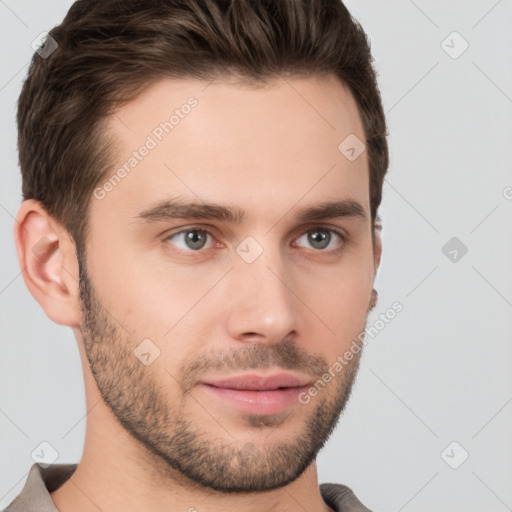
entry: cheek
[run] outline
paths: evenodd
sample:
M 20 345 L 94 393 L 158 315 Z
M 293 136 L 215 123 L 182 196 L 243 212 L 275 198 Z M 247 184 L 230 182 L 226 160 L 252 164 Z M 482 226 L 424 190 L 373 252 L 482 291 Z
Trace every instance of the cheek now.
M 333 275 L 325 286 L 320 287 L 318 282 L 314 285 L 302 286 L 302 294 L 304 303 L 336 333 L 336 337 L 344 338 L 347 333 L 351 333 L 360 328 L 366 318 L 371 288 L 365 283 L 354 279 L 348 280 L 337 280 Z
M 332 340 L 333 346 L 339 346 L 339 343 L 348 343 L 363 330 L 366 323 L 374 276 L 371 258 L 366 256 L 363 252 L 354 253 L 350 257 L 342 258 L 336 265 L 316 271 L 314 275 L 308 274 L 299 274 L 296 279 L 298 294 L 304 302 L 329 329 L 319 325 L 320 320 L 315 319 L 315 325 L 323 330 L 326 334 L 328 339 Z
M 354 290 L 352 294 L 348 294 L 348 289 L 341 292 L 330 294 L 328 301 L 324 299 L 325 322 L 328 323 L 336 334 L 337 339 L 341 341 L 347 341 L 358 335 L 363 328 L 367 317 L 368 304 L 368 300 L 369 293 L 365 290 L 359 288 Z
M 183 317 L 206 292 L 215 276 L 203 275 L 191 266 L 172 265 L 164 259 L 158 249 L 153 248 L 149 251 L 136 251 L 121 240 L 97 236 L 95 240 L 91 242 L 91 246 L 102 250 L 96 250 L 87 261 L 88 270 L 102 304 L 120 325 L 135 336 L 162 338 L 169 329 Z
M 119 299 L 116 309 L 121 317 L 125 318 L 131 330 L 139 336 L 148 337 L 161 340 L 163 344 L 167 343 L 175 337 L 181 326 L 189 323 L 187 319 L 196 315 L 196 311 L 200 311 L 199 302 L 204 295 L 206 287 L 191 281 L 186 282 L 170 273 L 166 279 L 153 279 L 149 276 L 143 276 L 141 272 L 137 277 L 124 286 L 124 291 Z

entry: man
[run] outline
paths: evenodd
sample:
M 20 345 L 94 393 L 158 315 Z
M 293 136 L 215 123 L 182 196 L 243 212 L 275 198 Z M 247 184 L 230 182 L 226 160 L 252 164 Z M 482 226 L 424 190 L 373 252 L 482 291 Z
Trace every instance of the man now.
M 15 240 L 26 286 L 52 321 L 72 328 L 78 343 L 85 380 L 87 414 L 84 453 L 78 464 L 33 464 L 24 489 L 6 511 L 193 511 L 368 511 L 348 486 L 334 483 L 318 485 L 315 458 L 331 434 L 349 398 L 362 352 L 348 350 L 354 340 L 360 340 L 377 295 L 372 286 L 382 253 L 377 214 L 388 163 L 385 121 L 367 38 L 339 0 L 207 1 L 80 0 L 73 5 L 61 25 L 54 28 L 33 60 L 18 103 L 19 150 L 24 200 L 16 217 Z

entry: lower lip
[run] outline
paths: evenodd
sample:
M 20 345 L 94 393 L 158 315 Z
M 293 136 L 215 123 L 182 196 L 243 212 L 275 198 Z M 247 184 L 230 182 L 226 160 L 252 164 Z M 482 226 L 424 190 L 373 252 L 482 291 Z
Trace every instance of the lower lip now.
M 200 385 L 209 393 L 222 399 L 238 409 L 242 412 L 253 414 L 272 414 L 280 412 L 294 404 L 300 403 L 298 399 L 300 394 L 308 389 L 308 386 L 287 388 L 263 391 L 247 390 L 242 390 L 216 387 L 211 385 L 204 384 Z

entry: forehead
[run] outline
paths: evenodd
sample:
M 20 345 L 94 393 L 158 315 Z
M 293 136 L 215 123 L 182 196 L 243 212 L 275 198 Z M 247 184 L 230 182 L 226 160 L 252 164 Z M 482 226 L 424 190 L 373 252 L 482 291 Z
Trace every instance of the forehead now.
M 136 99 L 120 108 L 108 121 L 108 129 L 116 138 L 116 159 L 108 181 L 98 184 L 104 193 L 101 200 L 92 199 L 91 213 L 102 216 L 117 212 L 125 219 L 145 206 L 172 195 L 200 201 L 237 205 L 250 215 L 274 219 L 295 205 L 302 206 L 313 204 L 318 200 L 350 198 L 359 202 L 369 211 L 368 164 L 365 150 L 356 160 L 349 160 L 339 147 L 347 137 L 357 137 L 363 144 L 364 132 L 355 101 L 347 88 L 333 76 L 303 78 L 279 78 L 263 86 L 254 87 L 225 79 L 217 79 L 210 83 L 192 79 L 165 79 L 152 84 Z

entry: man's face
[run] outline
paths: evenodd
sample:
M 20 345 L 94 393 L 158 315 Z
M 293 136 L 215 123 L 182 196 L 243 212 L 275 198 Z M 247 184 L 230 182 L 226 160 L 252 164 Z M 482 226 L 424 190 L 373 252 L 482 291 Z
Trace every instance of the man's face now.
M 102 396 L 126 431 L 170 467 L 200 484 L 221 491 L 262 491 L 281 487 L 298 478 L 311 463 L 331 433 L 347 401 L 358 368 L 360 352 L 340 367 L 335 364 L 365 327 L 375 272 L 370 216 L 368 164 L 366 153 L 351 162 L 337 147 L 351 132 L 364 141 L 363 130 L 353 98 L 335 77 L 279 80 L 257 89 L 219 79 L 209 84 L 193 80 L 163 80 L 152 85 L 136 100 L 122 107 L 108 124 L 118 141 L 116 178 L 96 191 L 90 206 L 90 233 L 80 289 L 84 314 L 81 328 L 87 357 Z M 284 391 L 230 391 L 206 384 L 223 378 L 250 374 L 264 376 L 285 372 L 297 376 L 306 387 Z M 197 205 L 214 204 L 243 214 L 243 218 L 189 213 L 176 219 L 176 208 L 154 209 L 164 201 Z M 359 202 L 363 214 L 300 218 L 302 211 L 328 202 Z M 317 383 L 316 394 L 306 392 Z

